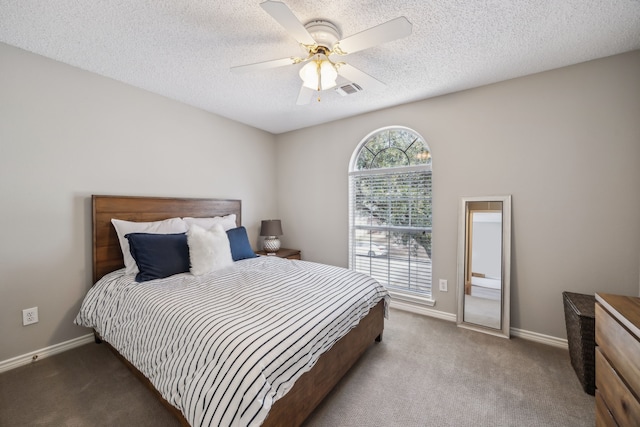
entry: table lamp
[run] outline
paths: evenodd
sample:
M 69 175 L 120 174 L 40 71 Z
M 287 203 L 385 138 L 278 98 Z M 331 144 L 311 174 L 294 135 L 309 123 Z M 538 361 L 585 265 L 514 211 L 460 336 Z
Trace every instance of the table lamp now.
M 283 234 L 280 220 L 262 220 L 261 224 L 261 228 L 260 235 L 265 237 L 264 242 L 264 250 L 269 254 L 275 254 L 280 248 L 280 241 L 278 237 Z

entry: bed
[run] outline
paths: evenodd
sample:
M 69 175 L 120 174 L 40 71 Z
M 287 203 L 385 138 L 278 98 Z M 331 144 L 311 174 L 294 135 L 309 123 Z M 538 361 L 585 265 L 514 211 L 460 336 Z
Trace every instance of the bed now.
M 241 227 L 241 202 L 237 200 L 167 198 L 93 195 L 92 199 L 93 227 L 93 286 L 76 321 L 96 331 L 96 341 L 104 341 L 143 382 L 147 384 L 184 425 L 236 425 L 299 426 L 373 342 L 381 340 L 389 294 L 377 283 L 364 283 L 372 279 L 349 270 L 307 262 L 261 257 L 236 261 L 234 265 L 197 278 L 188 273 L 137 285 L 123 270 L 123 253 L 111 219 L 146 222 L 178 217 L 219 217 L 235 214 L 236 226 Z M 172 312 L 175 301 L 205 301 L 205 297 L 193 297 L 196 288 L 212 293 L 211 300 L 228 302 L 238 298 L 237 289 L 250 292 L 241 298 L 243 307 L 250 307 L 252 316 L 281 316 L 296 322 L 294 329 L 302 331 L 302 325 L 316 325 L 312 332 L 298 332 L 302 337 L 291 344 L 280 339 L 296 335 L 278 330 L 273 336 L 263 330 L 254 333 L 256 338 L 230 338 L 230 333 L 223 339 L 240 343 L 252 342 L 252 360 L 242 366 L 251 366 L 250 372 L 232 371 L 225 364 L 241 364 L 236 353 L 223 354 L 219 347 L 206 347 L 207 343 L 222 339 L 187 335 L 185 329 L 204 329 L 192 323 L 180 323 L 181 315 Z M 170 339 L 156 337 L 156 332 L 146 325 L 147 313 L 154 312 L 153 301 L 165 311 L 161 311 L 167 334 L 181 338 L 140 359 L 138 345 L 165 343 Z M 296 294 L 307 300 L 321 300 L 326 307 L 316 307 L 296 321 L 290 312 L 303 313 L 302 309 L 283 309 L 279 302 L 286 296 Z M 225 388 L 239 390 L 231 397 L 218 395 L 224 387 L 209 378 L 228 376 L 232 378 L 255 378 L 250 387 L 243 389 L 240 380 Z M 253 355 L 257 349 L 276 348 L 276 343 L 289 349 L 282 365 Z M 239 330 L 240 319 L 227 314 L 235 311 L 226 305 L 224 310 L 212 310 L 208 325 L 221 325 L 231 319 Z M 113 313 L 122 311 L 127 304 L 133 307 L 127 315 L 145 313 L 132 324 L 148 333 L 134 332 L 134 326 L 125 325 Z M 345 296 L 340 299 L 320 297 L 313 292 L 325 287 L 334 295 L 342 293 L 341 289 L 356 289 L 357 296 Z M 329 311 L 341 312 L 340 327 L 300 319 L 324 319 Z M 177 378 L 163 371 L 165 365 L 178 366 L 182 376 Z M 168 354 L 178 353 L 184 363 L 165 363 Z M 229 408 L 220 418 L 208 408 L 225 406 Z M 331 336 L 334 341 L 305 340 L 307 336 Z M 274 371 L 287 372 L 276 379 L 265 366 Z M 348 298 L 361 301 L 346 310 Z M 211 388 L 195 390 L 195 383 L 205 383 Z M 257 276 L 260 283 L 245 282 L 244 278 Z M 162 292 L 172 296 L 168 300 L 158 299 Z M 299 360 L 294 367 L 287 365 L 289 359 Z M 119 295 L 117 301 L 106 300 L 107 296 Z M 247 416 L 229 416 L 236 413 L 255 414 Z M 188 310 L 207 312 L 199 306 Z M 107 325 L 115 327 L 116 332 L 108 331 Z M 147 289 L 156 294 L 141 294 Z M 279 289 L 280 284 L 294 288 Z M 256 378 L 265 383 L 256 386 Z M 255 376 L 255 369 L 264 369 Z M 148 322 L 161 322 L 157 318 Z

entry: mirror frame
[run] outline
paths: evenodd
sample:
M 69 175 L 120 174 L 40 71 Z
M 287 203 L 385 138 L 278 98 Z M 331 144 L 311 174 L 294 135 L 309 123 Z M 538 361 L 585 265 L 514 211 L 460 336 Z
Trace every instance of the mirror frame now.
M 460 201 L 458 223 L 458 240 L 457 285 L 458 309 L 456 323 L 460 327 L 506 338 L 510 338 L 510 280 L 511 242 L 511 195 L 500 196 L 461 197 Z M 468 202 L 502 202 L 502 275 L 501 312 L 501 329 L 493 328 L 464 321 L 465 270 L 467 250 L 466 246 L 467 238 Z

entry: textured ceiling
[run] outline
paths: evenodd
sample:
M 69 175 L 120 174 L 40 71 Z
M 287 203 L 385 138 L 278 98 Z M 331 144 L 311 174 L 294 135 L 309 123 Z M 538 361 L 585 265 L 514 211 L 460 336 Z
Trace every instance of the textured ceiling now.
M 268 14 L 259 6 L 260 0 L 99 0 L 1 0 L 0 5 L 0 41 L 203 109 L 273 133 L 280 133 L 383 108 L 616 54 L 640 48 L 640 0 L 346 0 L 321 2 L 310 0 L 283 0 L 302 23 L 321 18 L 331 20 L 346 37 L 399 16 L 405 16 L 413 25 L 412 36 L 345 56 L 345 61 L 385 83 L 386 88 L 376 91 L 365 91 L 343 97 L 331 90 L 322 93 L 321 101 L 298 107 L 296 100 L 301 82 L 298 76 L 299 64 L 246 74 L 233 74 L 229 68 L 233 66 L 305 54 L 297 42 Z

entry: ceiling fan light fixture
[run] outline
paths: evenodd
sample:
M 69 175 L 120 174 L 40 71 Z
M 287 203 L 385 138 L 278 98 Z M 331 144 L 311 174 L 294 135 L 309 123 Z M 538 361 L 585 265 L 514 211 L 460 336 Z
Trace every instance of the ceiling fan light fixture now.
M 330 49 L 341 39 L 341 34 L 336 25 L 329 21 L 325 20 L 321 20 L 313 20 L 304 25 L 305 28 L 313 39 L 315 40 L 317 45 L 325 46 Z
M 359 85 L 346 86 L 336 89 L 341 95 L 362 90 L 375 90 L 384 87 L 383 83 L 370 75 L 344 62 L 335 62 L 336 55 L 343 56 L 408 36 L 412 33 L 412 25 L 404 15 L 342 39 L 341 30 L 332 22 L 322 19 L 315 19 L 303 25 L 291 10 L 280 0 L 264 0 L 260 4 L 264 11 L 277 21 L 308 53 L 307 58 L 291 57 L 245 65 L 231 68 L 235 72 L 261 70 L 293 64 L 307 63 L 298 70 L 303 83 L 296 104 L 301 105 L 308 104 L 315 91 L 320 102 L 320 92 L 337 86 L 336 80 L 339 74 L 342 80 L 357 81 Z
M 330 61 L 325 59 L 326 60 L 314 60 L 309 62 L 301 68 L 299 74 L 303 82 L 303 86 L 313 90 L 321 91 L 335 87 L 338 74 L 334 66 Z

